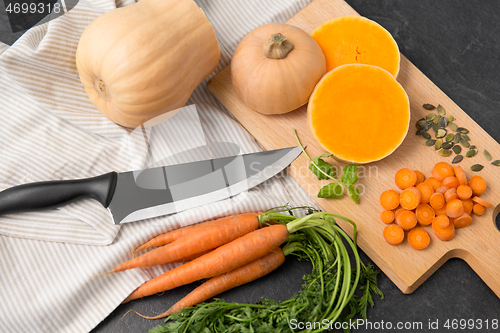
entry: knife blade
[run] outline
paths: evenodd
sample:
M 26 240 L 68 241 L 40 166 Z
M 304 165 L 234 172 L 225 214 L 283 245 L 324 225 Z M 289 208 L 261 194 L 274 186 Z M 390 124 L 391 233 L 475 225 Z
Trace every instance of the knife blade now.
M 0 215 L 12 213 L 34 211 L 57 208 L 83 198 L 91 198 L 98 201 L 109 210 L 115 224 L 133 222 L 159 216 L 167 215 L 208 204 L 234 196 L 251 188 L 273 177 L 284 169 L 300 155 L 301 147 L 294 147 L 199 161 L 120 173 L 112 172 L 95 177 L 82 179 L 46 181 L 24 184 L 12 187 L 0 192 Z

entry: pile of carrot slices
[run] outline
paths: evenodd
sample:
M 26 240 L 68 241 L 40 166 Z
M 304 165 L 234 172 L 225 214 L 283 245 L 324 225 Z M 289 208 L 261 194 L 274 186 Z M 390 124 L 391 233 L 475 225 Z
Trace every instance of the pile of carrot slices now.
M 492 205 L 480 197 L 486 189 L 486 181 L 481 177 L 476 175 L 468 179 L 463 169 L 459 166 L 453 167 L 445 162 L 438 162 L 431 171 L 432 176 L 426 179 L 423 173 L 406 168 L 400 169 L 395 176 L 395 183 L 401 192 L 394 190 L 385 190 L 380 197 L 380 204 L 385 209 L 381 214 L 381 220 L 388 225 L 384 229 L 383 236 L 390 245 L 399 245 L 404 241 L 405 233 L 409 244 L 417 250 L 425 249 L 430 243 L 431 238 L 424 227 L 431 226 L 434 234 L 441 241 L 451 241 L 455 236 L 455 230 L 469 226 L 473 220 L 472 215 L 482 216 L 486 208 Z

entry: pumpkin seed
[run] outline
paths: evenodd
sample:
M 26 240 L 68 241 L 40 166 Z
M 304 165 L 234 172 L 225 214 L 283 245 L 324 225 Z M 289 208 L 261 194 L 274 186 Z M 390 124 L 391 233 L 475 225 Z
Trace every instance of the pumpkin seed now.
M 445 116 L 446 113 L 444 107 L 439 104 L 437 108 L 438 115 L 443 116 Z
M 441 116 L 437 115 L 432 121 L 434 124 L 438 124 L 440 119 L 441 119 Z
M 455 157 L 452 162 L 452 163 L 456 164 L 454 163 L 459 163 L 463 160 L 463 156 L 462 155 L 459 155 L 455 156 Z M 460 146 L 456 146 L 454 147 L 458 147 Z
M 490 161 L 491 161 L 492 157 L 490 153 L 485 149 L 484 151 L 484 155 L 487 160 Z
M 421 135 L 426 139 L 431 139 L 431 135 L 427 132 L 425 131 L 421 131 Z
M 448 125 L 448 121 L 446 117 L 441 117 L 438 124 L 440 128 L 444 128 Z
M 428 146 L 433 146 L 435 144 L 436 140 L 432 139 L 428 139 L 430 140 L 427 140 L 425 144 Z
M 440 127 L 436 133 L 436 138 L 442 138 L 446 136 L 447 132 L 445 129 L 441 128 Z
M 474 164 L 476 165 L 471 166 L 471 170 L 475 172 L 481 171 L 484 167 L 485 166 L 478 164 Z
M 449 142 L 444 142 L 441 147 L 441 148 L 445 149 L 449 149 L 453 147 L 454 143 L 453 145 L 453 142 L 447 141 Z
M 463 147 L 467 148 L 471 147 L 470 146 L 469 142 L 463 139 L 460 139 L 460 143 Z
M 457 143 L 459 143 L 461 138 L 460 133 L 456 133 L 454 137 L 453 143 L 454 141 L 455 145 Z
M 459 154 L 461 153 L 462 149 L 460 145 L 454 145 L 452 149 L 454 153 L 458 155 Z
M 441 149 L 442 141 L 442 139 L 437 139 L 434 146 L 435 146 L 435 150 L 437 150 Z
M 477 152 L 477 151 L 473 149 L 469 149 L 466 153 L 465 156 L 469 158 L 475 156 Z
M 425 117 L 426 122 L 427 121 L 433 121 L 436 116 L 437 118 L 437 115 L 433 113 L 431 113 L 429 114 Z
M 453 122 L 451 121 L 455 120 L 455 117 L 452 115 L 446 115 L 445 117 L 447 118 L 448 122 Z
M 461 133 L 461 138 L 466 140 L 469 141 L 470 141 L 470 139 L 468 135 L 463 133 Z
M 475 145 L 471 145 L 470 148 L 470 149 L 474 149 L 477 150 L 476 146 Z
M 465 128 L 461 127 L 460 127 L 456 130 L 459 132 L 464 134 L 468 134 L 469 132 L 469 130 Z
M 446 142 L 452 142 L 454 138 L 454 134 L 452 133 L 448 133 L 446 137 Z
M 436 108 L 435 106 L 431 104 L 426 103 L 422 105 L 424 106 L 423 107 L 427 110 L 432 110 Z
M 442 149 L 438 152 L 441 156 L 446 157 L 450 156 L 452 152 L 448 149 Z
M 500 166 L 500 160 L 496 160 L 491 163 L 491 164 L 496 166 Z
M 418 121 L 417 121 L 416 125 L 417 129 L 422 127 L 427 126 L 427 121 L 423 118 L 421 119 Z
M 450 121 L 449 120 L 448 125 L 449 127 L 452 131 L 457 132 L 458 128 L 458 127 L 454 122 Z

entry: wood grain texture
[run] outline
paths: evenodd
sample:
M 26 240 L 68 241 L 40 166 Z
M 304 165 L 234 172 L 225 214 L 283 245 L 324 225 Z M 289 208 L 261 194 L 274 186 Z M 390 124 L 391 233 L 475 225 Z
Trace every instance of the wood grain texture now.
M 495 188 L 500 182 L 500 167 L 492 166 L 482 155 L 483 148 L 488 150 L 494 158 L 500 158 L 500 145 L 492 138 L 421 72 L 402 55 L 398 80 L 408 93 L 411 109 L 410 130 L 402 145 L 391 155 L 381 161 L 361 166 L 358 172 L 361 195 L 359 206 L 346 196 L 338 200 L 317 199 L 318 190 L 328 182 L 317 180 L 308 169 L 309 162 L 305 156 L 301 156 L 291 165 L 290 174 L 324 210 L 339 213 L 355 221 L 358 226 L 358 244 L 364 251 L 404 293 L 411 293 L 445 262 L 454 256 L 464 259 L 500 298 L 500 232 L 495 225 L 495 217 L 500 211 L 500 206 L 487 209 L 483 217 L 473 216 L 473 222 L 469 227 L 457 230 L 457 235 L 452 241 L 442 242 L 435 237 L 430 226 L 425 228 L 431 236 L 431 244 L 423 251 L 414 250 L 406 241 L 396 248 L 386 243 L 382 235 L 385 224 L 380 221 L 381 208 L 379 202 L 380 192 L 389 189 L 398 190 L 394 181 L 394 175 L 399 168 L 407 167 L 422 171 L 428 178 L 434 164 L 440 161 L 451 162 L 453 157 L 442 158 L 432 147 L 425 146 L 423 137 L 414 135 L 416 121 L 429 113 L 421 107 L 423 103 L 442 104 L 448 113 L 455 116 L 457 125 L 468 128 L 472 144 L 477 146 L 480 153 L 472 158 L 465 158 L 460 164 L 469 178 L 474 175 L 469 166 L 478 163 L 486 166 L 479 174 L 487 181 L 488 188 L 481 197 L 497 206 L 500 200 L 500 192 Z M 231 82 L 230 66 L 209 81 L 208 88 L 213 94 L 256 139 L 267 150 L 297 145 L 292 130 L 294 127 L 311 158 L 324 152 L 309 133 L 306 121 L 306 105 L 288 114 L 269 116 L 260 114 L 246 107 L 237 97 Z M 358 15 L 344 0 L 316 0 L 286 22 L 301 28 L 309 33 L 324 22 L 333 18 L 348 15 Z M 352 226 L 339 221 L 339 225 L 352 235 Z M 345 165 L 333 160 L 328 160 L 340 169 Z M 332 124 L 332 130 L 342 124 Z

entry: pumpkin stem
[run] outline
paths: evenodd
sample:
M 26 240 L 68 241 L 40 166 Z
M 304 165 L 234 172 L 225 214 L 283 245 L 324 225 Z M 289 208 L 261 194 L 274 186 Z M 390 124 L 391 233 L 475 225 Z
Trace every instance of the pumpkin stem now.
M 282 59 L 286 57 L 289 52 L 293 49 L 293 44 L 284 36 L 280 33 L 278 33 L 270 36 L 264 43 L 264 54 L 267 58 L 276 59 Z
M 97 92 L 101 98 L 107 101 L 111 100 L 110 99 L 110 97 L 108 89 L 103 80 L 99 78 L 94 78 L 93 83 L 94 83 L 94 87 Z

